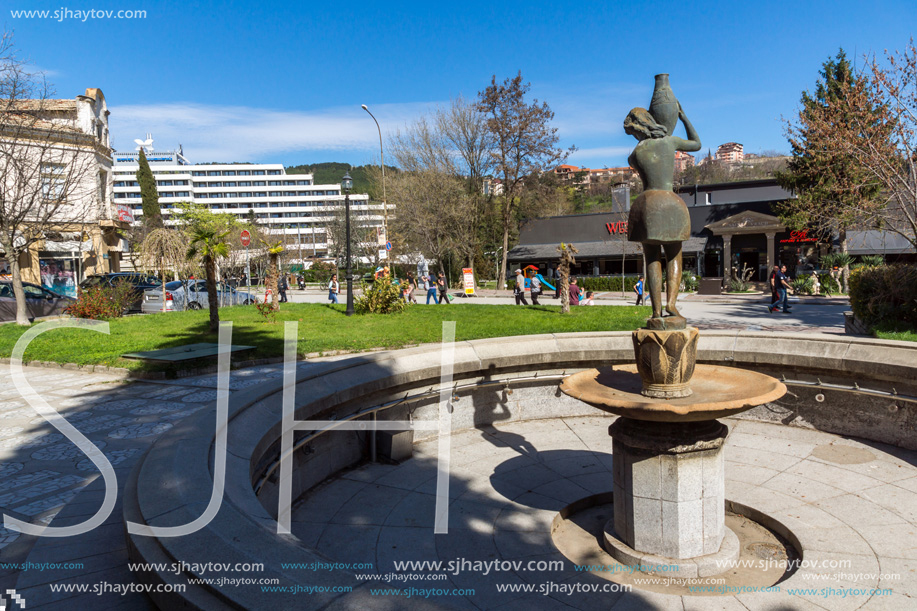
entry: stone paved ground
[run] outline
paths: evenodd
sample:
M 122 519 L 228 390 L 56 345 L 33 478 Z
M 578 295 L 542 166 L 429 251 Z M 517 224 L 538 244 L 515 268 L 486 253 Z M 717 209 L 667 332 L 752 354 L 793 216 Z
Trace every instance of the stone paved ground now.
M 595 583 L 600 579 L 576 570 L 567 562 L 563 572 L 448 573 L 446 580 L 390 582 L 400 586 L 476 589 L 474 597 L 436 599 L 464 609 L 491 609 L 740 609 L 917 609 L 917 453 L 809 430 L 746 420 L 728 420 L 731 430 L 726 449 L 726 496 L 776 518 L 789 527 L 805 547 L 804 559 L 818 566 L 801 569 L 775 593 L 749 593 L 715 597 L 675 596 L 649 593 L 550 595 L 498 592 L 496 584 Z M 515 423 L 453 434 L 450 529 L 447 535 L 433 535 L 437 440 L 416 445 L 414 458 L 398 466 L 375 464 L 360 467 L 315 490 L 294 508 L 293 533 L 335 561 L 372 563 L 374 573 L 395 573 L 395 560 L 563 560 L 551 542 L 551 523 L 558 510 L 574 501 L 612 488 L 609 418 L 577 418 Z M 891 595 L 849 594 L 850 589 L 891 588 Z M 846 595 L 820 592 L 829 587 L 848 590 Z M 790 588 L 815 589 L 811 594 L 790 594 Z M 851 562 L 843 570 L 829 566 L 838 560 Z
M 116 470 L 119 487 L 119 502 L 105 524 L 83 537 L 34 539 L 0 526 L 0 563 L 46 562 L 53 563 L 80 562 L 84 568 L 59 571 L 17 570 L 0 567 L 0 589 L 15 588 L 27 598 L 29 609 L 67 606 L 64 595 L 49 596 L 48 582 L 66 580 L 82 583 L 108 581 L 112 583 L 132 581 L 127 566 L 120 493 L 134 463 L 155 439 L 178 421 L 202 409 L 213 409 L 216 392 L 216 374 L 164 381 L 128 381 L 111 375 L 69 370 L 26 367 L 26 378 L 34 390 L 103 451 Z M 36 524 L 59 526 L 83 522 L 99 509 L 105 490 L 97 470 L 84 454 L 25 403 L 14 386 L 8 365 L 0 366 L 0 507 L 4 514 Z M 241 390 L 281 376 L 282 365 L 270 365 L 231 372 L 230 391 Z M 144 609 L 147 604 L 143 597 L 128 597 L 117 602 L 127 608 Z M 311 366 L 304 361 L 299 368 Z

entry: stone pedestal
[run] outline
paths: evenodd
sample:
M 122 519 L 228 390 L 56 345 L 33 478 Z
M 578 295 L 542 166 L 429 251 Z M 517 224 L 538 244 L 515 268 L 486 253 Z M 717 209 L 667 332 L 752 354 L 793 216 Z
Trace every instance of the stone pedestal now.
M 637 329 L 632 335 L 637 369 L 643 382 L 642 394 L 647 397 L 667 399 L 691 396 L 692 392 L 688 385 L 694 373 L 696 361 L 697 344 L 699 334 L 697 328 L 690 327 L 678 329 L 661 330 L 653 329 Z M 667 321 L 667 318 L 649 320 Z
M 687 559 L 719 553 L 725 534 L 724 459 L 722 447 L 729 429 L 717 420 L 678 423 L 638 421 L 621 417 L 608 429 L 613 438 L 614 512 L 614 533 L 627 547 L 642 553 L 674 559 Z M 633 559 L 618 556 L 612 546 L 605 545 L 610 553 L 624 563 Z

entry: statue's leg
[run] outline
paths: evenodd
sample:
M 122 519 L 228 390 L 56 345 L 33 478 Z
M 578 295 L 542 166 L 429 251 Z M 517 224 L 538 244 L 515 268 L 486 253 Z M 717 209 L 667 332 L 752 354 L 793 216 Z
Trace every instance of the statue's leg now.
M 667 260 L 666 273 L 666 283 L 667 301 L 666 310 L 670 315 L 677 316 L 681 316 L 676 306 L 676 301 L 678 296 L 683 266 L 682 265 L 682 246 L 681 241 L 664 245 Z
M 647 275 L 646 282 L 651 301 L 653 318 L 660 318 L 662 314 L 662 304 L 661 299 L 662 277 L 661 254 L 662 249 L 660 245 L 643 243 L 643 249 L 647 265 Z

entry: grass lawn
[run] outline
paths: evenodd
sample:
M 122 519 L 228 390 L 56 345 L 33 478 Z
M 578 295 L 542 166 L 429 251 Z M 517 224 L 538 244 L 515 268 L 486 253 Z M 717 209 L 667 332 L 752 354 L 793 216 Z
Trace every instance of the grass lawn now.
M 917 329 L 902 329 L 898 327 L 890 325 L 881 325 L 874 330 L 874 332 L 877 338 L 888 340 L 908 341 L 917 342 Z
M 283 321 L 299 321 L 298 356 L 335 351 L 361 351 L 376 348 L 394 348 L 441 341 L 442 321 L 456 321 L 456 340 L 562 332 L 633 330 L 643 325 L 652 310 L 646 306 L 574 307 L 568 315 L 561 315 L 559 306 L 465 305 L 441 306 L 414 305 L 401 314 L 344 316 L 345 305 L 282 303 L 276 323 L 265 322 L 254 307 L 239 306 L 220 309 L 221 321 L 233 321 L 233 344 L 258 346 L 256 350 L 240 353 L 241 360 L 282 356 Z M 151 371 L 171 371 L 195 368 L 216 363 L 216 358 L 186 361 L 178 365 L 123 359 L 120 354 L 159 349 L 200 342 L 217 342 L 217 335 L 208 332 L 208 310 L 130 316 L 110 320 L 110 335 L 82 329 L 61 329 L 50 331 L 33 340 L 26 351 L 24 360 L 104 365 Z M 9 358 L 16 341 L 27 328 L 12 324 L 0 325 L 0 357 Z

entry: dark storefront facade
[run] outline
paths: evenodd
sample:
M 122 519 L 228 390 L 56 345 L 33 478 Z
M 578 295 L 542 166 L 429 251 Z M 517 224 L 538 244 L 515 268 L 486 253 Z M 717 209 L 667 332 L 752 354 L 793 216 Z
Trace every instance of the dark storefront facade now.
M 794 196 L 771 180 L 764 180 L 681 187 L 675 191 L 687 204 L 691 221 L 691 238 L 683 244 L 684 270 L 694 270 L 700 277 L 727 277 L 732 268 L 752 270 L 751 280 L 764 281 L 772 264 L 786 264 L 791 277 L 817 269 L 819 258 L 836 247 L 829 236 L 817 236 L 814 232 L 789 230 L 779 221 L 775 204 Z M 562 242 L 573 243 L 578 249 L 576 275 L 613 276 L 623 274 L 635 275 L 643 272 L 642 246 L 626 241 L 626 214 L 597 213 L 536 219 L 525 224 L 520 233 L 520 244 L 509 251 L 510 270 L 533 263 L 548 277 L 553 277 L 559 258 L 556 248 Z M 890 260 L 913 260 L 915 256 L 909 242 L 890 232 L 852 230 L 848 232 L 848 248 L 851 255 L 883 255 Z

